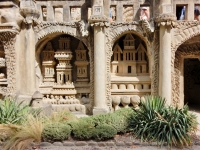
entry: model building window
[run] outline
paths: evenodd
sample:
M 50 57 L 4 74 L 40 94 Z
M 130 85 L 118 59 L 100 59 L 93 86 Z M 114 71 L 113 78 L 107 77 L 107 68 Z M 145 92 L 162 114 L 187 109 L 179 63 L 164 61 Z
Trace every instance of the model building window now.
M 141 6 L 140 9 L 140 20 L 146 20 L 150 21 L 150 10 L 149 6 Z
M 179 6 L 180 5 L 176 6 L 176 14 L 177 20 L 186 20 L 186 15 L 187 7 L 185 5 Z
M 131 73 L 131 66 L 128 66 L 128 73 Z
M 200 5 L 195 5 L 194 10 L 194 20 L 196 21 L 200 21 L 200 9 L 199 11 Z

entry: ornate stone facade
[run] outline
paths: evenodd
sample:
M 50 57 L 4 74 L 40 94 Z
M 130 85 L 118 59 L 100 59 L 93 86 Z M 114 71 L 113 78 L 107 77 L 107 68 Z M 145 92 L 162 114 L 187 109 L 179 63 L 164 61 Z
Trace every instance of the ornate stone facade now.
M 94 114 L 105 113 L 119 109 L 123 107 L 136 107 L 142 98 L 147 94 L 159 95 L 167 99 L 167 104 L 183 106 L 185 102 L 184 95 L 188 96 L 188 89 L 184 87 L 185 82 L 191 79 L 183 79 L 191 72 L 187 69 L 185 74 L 184 65 L 184 60 L 194 58 L 196 62 L 200 58 L 199 53 L 199 43 L 200 25 L 199 21 L 193 21 L 191 12 L 194 12 L 193 7 L 200 3 L 187 0 L 188 5 L 185 20 L 177 20 L 177 13 L 178 9 L 183 3 L 177 0 L 173 2 L 170 0 L 161 1 L 155 0 L 151 1 L 143 0 L 126 0 L 122 1 L 114 0 L 76 0 L 72 1 L 42 0 L 11 0 L 0 2 L 0 96 L 16 95 L 18 99 L 22 99 L 29 103 L 33 94 L 38 91 L 43 94 L 43 103 L 48 103 L 52 105 L 55 111 L 67 109 L 75 113 L 86 114 Z M 142 11 L 146 6 L 149 10 L 146 15 L 148 19 L 139 20 Z M 199 64 L 197 62 L 189 64 Z

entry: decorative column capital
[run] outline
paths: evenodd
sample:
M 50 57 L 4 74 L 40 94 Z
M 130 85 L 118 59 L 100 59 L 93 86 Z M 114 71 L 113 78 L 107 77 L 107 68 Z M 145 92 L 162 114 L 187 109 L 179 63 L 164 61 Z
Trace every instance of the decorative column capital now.
M 161 14 L 155 18 L 155 22 L 157 23 L 157 26 L 167 26 L 176 27 L 176 21 L 177 19 L 175 15 L 171 13 L 167 13 L 165 14 Z
M 29 25 L 33 24 L 33 22 L 37 22 L 38 17 L 39 19 L 40 13 L 36 6 L 36 2 L 34 0 L 30 0 L 28 1 L 22 0 L 20 4 L 21 9 L 20 10 L 21 15 L 24 16 L 25 19 L 24 20 L 25 23 Z
M 15 38 L 16 34 L 18 34 L 18 31 L 17 30 L 13 30 L 5 29 L 7 30 L 3 30 L 1 31 L 0 29 L 0 41 L 9 41 L 14 38 Z
M 108 18 L 104 16 L 91 16 L 89 20 L 90 25 L 93 26 L 102 26 L 100 27 L 106 26 L 106 27 L 110 26 L 110 23 Z

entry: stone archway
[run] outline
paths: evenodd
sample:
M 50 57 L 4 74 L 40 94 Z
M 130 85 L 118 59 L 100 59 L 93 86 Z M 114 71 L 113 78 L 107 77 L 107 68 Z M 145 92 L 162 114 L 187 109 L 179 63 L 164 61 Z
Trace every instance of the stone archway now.
M 188 40 L 178 47 L 177 51 L 175 52 L 174 69 L 174 75 L 173 93 L 173 103 L 174 105 L 178 105 L 179 107 L 183 107 L 184 104 L 188 102 L 191 103 L 191 101 L 187 99 L 189 95 L 187 95 L 188 93 L 189 92 L 190 94 L 193 93 L 188 91 L 188 87 L 186 87 L 187 83 L 187 79 L 188 80 L 192 79 L 188 76 L 191 76 L 192 67 L 194 72 L 194 64 L 195 65 L 199 65 L 198 60 L 200 57 L 200 46 L 199 42 L 200 42 L 199 38 L 199 34 L 198 36 L 192 38 Z M 192 76 L 193 76 L 194 79 L 194 73 Z M 185 97 L 185 94 L 188 96 Z M 198 72 L 195 71 L 197 74 Z M 189 70 L 188 68 L 189 66 Z
M 68 109 L 72 112 L 77 112 L 85 114 L 86 112 L 86 106 L 89 107 L 90 99 L 89 100 L 90 90 L 90 86 L 89 57 L 88 55 L 89 51 L 83 43 L 83 42 L 72 36 L 64 34 L 56 37 L 50 41 L 48 41 L 38 57 L 40 57 L 41 63 L 41 70 L 42 82 L 39 86 L 39 90 L 44 96 L 43 102 L 52 104 L 54 110 L 56 111 L 64 109 Z
M 191 40 L 200 34 L 200 23 L 197 21 L 186 22 L 184 21 L 178 21 L 176 22 L 176 26 L 174 29 L 174 35 L 173 39 L 174 39 L 171 44 L 172 50 L 171 60 L 171 64 L 172 68 L 175 68 L 172 71 L 172 105 L 174 105 L 174 106 L 178 104 L 179 106 L 183 106 L 183 100 L 180 99 L 183 99 L 183 90 L 181 89 L 180 76 L 180 58 L 177 52 L 179 49 L 183 47 L 183 49 L 184 49 L 183 45 L 186 44 L 184 48 L 190 50 L 186 52 L 183 53 L 188 53 L 188 55 L 192 53 L 191 50 L 192 44 L 191 46 L 187 45 L 188 41 L 192 41 L 197 43 L 197 41 L 195 40 Z M 196 47 L 195 44 L 192 46 Z
M 105 32 L 106 42 L 105 44 L 106 48 L 106 75 L 107 79 L 106 84 L 106 94 L 107 104 L 111 110 L 112 105 L 111 92 L 111 78 L 110 73 L 111 75 L 110 69 L 110 65 L 112 54 L 113 56 L 112 48 L 116 40 L 120 38 L 122 36 L 128 33 L 132 33 L 137 35 L 142 38 L 146 42 L 148 41 L 146 37 L 145 39 L 143 35 L 144 33 L 144 32 L 141 27 L 138 23 L 139 22 L 133 22 L 129 23 L 112 23 L 109 28 L 105 28 Z

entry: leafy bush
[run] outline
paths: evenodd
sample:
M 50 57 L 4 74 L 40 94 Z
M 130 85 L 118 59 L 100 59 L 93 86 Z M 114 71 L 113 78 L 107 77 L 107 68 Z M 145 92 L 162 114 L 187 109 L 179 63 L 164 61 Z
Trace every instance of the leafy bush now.
M 137 110 L 135 110 L 136 114 L 135 116 L 130 118 L 130 124 L 134 133 L 137 137 L 141 138 L 142 141 L 157 141 L 159 145 L 164 145 L 162 144 L 166 142 L 169 146 L 175 145 L 177 146 L 190 145 L 191 143 L 191 139 L 189 133 L 196 130 L 197 124 L 196 116 L 193 115 L 188 112 L 188 108 L 187 106 L 183 107 L 185 108 L 179 109 L 176 107 L 174 108 L 170 106 L 168 108 L 165 104 L 165 100 L 160 97 L 152 96 L 147 96 L 145 100 L 141 105 L 141 109 Z
M 78 139 L 84 140 L 88 140 L 92 138 L 94 134 L 94 131 L 95 125 L 92 119 L 90 118 L 92 117 L 87 117 L 89 118 L 80 118 L 78 122 L 72 122 L 68 124 L 72 127 L 72 132 L 74 137 Z
M 75 122 L 71 122 L 67 123 L 72 127 L 72 132 L 74 137 L 83 140 L 88 140 L 94 137 L 95 137 L 97 131 L 96 130 L 97 126 L 99 129 L 100 127 L 105 125 L 106 124 L 112 127 L 119 133 L 124 133 L 128 131 L 130 131 L 129 126 L 129 117 L 134 114 L 134 111 L 130 108 L 125 108 L 127 109 L 122 109 L 113 113 L 103 114 L 93 116 L 82 118 Z
M 58 122 L 54 122 L 54 123 L 47 124 L 44 128 L 42 132 L 42 137 L 44 141 L 53 142 L 58 141 L 62 141 L 66 139 L 70 136 L 71 132 L 71 129 L 69 125 Z
M 36 114 L 38 112 L 40 111 L 38 110 L 34 110 L 36 111 L 31 110 L 31 109 L 28 105 L 24 105 L 23 107 L 23 102 L 17 103 L 16 100 L 12 100 L 11 98 L 5 98 L 4 100 L 0 100 L 0 124 L 21 124 L 24 120 L 25 122 L 25 120 L 29 113 Z
M 102 125 L 98 125 L 94 130 L 94 131 L 93 135 L 94 139 L 99 140 L 108 140 L 106 139 L 115 138 L 113 137 L 117 134 L 117 130 L 113 127 L 111 125 L 103 124 Z
M 96 115 L 97 116 L 92 116 L 91 118 L 93 121 L 95 125 L 96 126 L 104 124 L 107 124 L 112 126 L 116 129 L 118 133 L 124 133 L 128 131 L 129 131 L 129 119 L 131 115 L 134 115 L 134 113 L 133 109 L 129 108 L 125 108 L 121 109 L 112 113 Z

